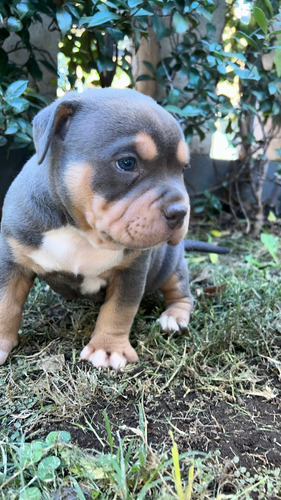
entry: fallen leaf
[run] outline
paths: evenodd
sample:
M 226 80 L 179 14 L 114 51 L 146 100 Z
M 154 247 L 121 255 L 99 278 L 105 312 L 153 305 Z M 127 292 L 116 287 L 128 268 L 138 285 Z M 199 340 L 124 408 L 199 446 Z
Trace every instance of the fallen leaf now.
M 209 286 L 204 288 L 203 290 L 203 294 L 205 298 L 213 298 L 219 296 L 220 296 L 224 293 L 226 286 L 226 284 L 224 283 L 218 286 Z
M 65 357 L 62 353 L 61 355 L 54 355 L 50 357 L 46 358 L 41 361 L 40 366 L 43 370 L 49 373 L 57 373 L 62 367 L 65 363 Z
M 210 266 L 208 266 L 203 269 L 203 270 L 199 275 L 192 280 L 193 283 L 201 282 L 207 279 L 209 276 L 211 270 Z

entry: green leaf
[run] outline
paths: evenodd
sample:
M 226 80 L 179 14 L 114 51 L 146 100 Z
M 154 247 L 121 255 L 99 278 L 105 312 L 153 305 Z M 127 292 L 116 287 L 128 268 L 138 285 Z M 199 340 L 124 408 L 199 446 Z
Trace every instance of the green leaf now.
M 6 24 L 8 32 L 18 32 L 22 30 L 23 28 L 23 26 L 22 22 L 18 19 L 12 16 L 10 16 L 7 20 L 7 24 Z
M 253 13 L 255 20 L 264 33 L 266 36 L 268 32 L 268 23 L 265 15 L 263 11 L 258 7 L 254 6 L 253 9 Z
M 9 85 L 5 93 L 4 98 L 7 99 L 20 97 L 26 89 L 28 82 L 29 81 L 23 80 L 18 80 Z
M 155 69 L 152 64 L 148 61 L 143 61 L 143 63 L 150 72 L 154 75 L 155 75 Z
M 277 90 L 276 85 L 274 82 L 270 82 L 268 85 L 268 88 L 270 95 L 274 95 L 276 91 Z
M 276 68 L 277 74 L 277 75 L 280 79 L 281 75 L 281 49 L 276 49 L 274 57 L 274 63 Z M 278 39 L 278 43 L 280 43 L 281 41 L 281 36 L 279 36 Z
M 229 62 L 228 65 L 232 67 L 234 72 L 240 79 L 245 80 L 256 80 L 256 81 L 260 80 L 260 75 L 258 71 L 257 67 L 253 67 L 250 71 L 248 68 L 243 69 L 235 63 Z
M 169 104 L 163 107 L 168 111 L 168 112 L 176 114 L 182 115 L 182 109 L 172 104 Z
M 30 136 L 25 133 L 18 131 L 16 135 L 15 134 L 15 139 L 17 143 L 31 143 L 32 141 L 32 136 Z
M 143 3 L 143 0 L 128 0 L 128 6 L 131 8 L 137 7 Z
M 62 6 L 57 8 L 56 17 L 59 29 L 60 29 L 63 38 L 70 29 L 72 25 L 72 17 L 70 13 Z
M 61 462 L 61 461 L 57 456 L 53 455 L 52 456 L 48 456 L 42 459 L 38 466 L 37 473 L 40 480 L 47 481 L 53 479 L 54 475 L 54 471 L 60 466 Z
M 272 9 L 271 1 L 269 0 L 264 0 L 265 3 L 268 8 L 268 9 L 270 13 L 272 18 L 274 16 L 273 7 Z
M 153 14 L 153 12 L 146 9 L 140 8 L 142 9 L 136 10 L 133 12 L 132 11 L 132 16 L 136 16 L 137 19 L 137 17 L 148 16 L 152 16 Z
M 189 27 L 189 22 L 177 11 L 175 11 L 173 17 L 173 22 L 175 29 L 177 33 L 183 33 L 187 31 Z
M 224 64 L 220 64 L 217 66 L 217 70 L 220 74 L 225 75 L 227 72 L 226 66 Z
M 98 26 L 106 23 L 111 21 L 120 19 L 120 16 L 112 12 L 108 11 L 103 11 L 101 12 L 97 12 L 95 15 L 88 18 L 81 18 L 80 25 L 82 22 L 82 24 L 86 23 L 88 24 L 88 28 Z M 83 21 L 83 19 L 88 19 L 88 21 Z
M 189 71 L 189 79 L 188 83 L 189 87 L 197 88 L 199 84 L 200 80 L 200 74 L 198 70 L 194 68 L 191 68 Z
M 271 234 L 263 233 L 261 235 L 261 241 L 265 247 L 272 257 L 275 262 L 278 263 L 278 260 L 276 252 L 278 243 L 277 238 Z
M 40 500 L 41 498 L 41 493 L 38 487 L 31 487 L 26 489 L 19 495 L 18 500 Z
M 270 222 L 275 222 L 273 223 L 277 222 L 277 218 L 274 213 L 274 212 L 270 210 L 269 214 L 268 215 L 267 220 Z
M 243 32 L 239 31 L 236 31 L 235 34 L 235 39 L 237 36 L 240 40 L 240 38 L 244 38 L 247 41 L 248 45 L 249 45 L 257 49 L 258 49 L 258 47 L 255 41 L 248 35 Z
M 65 431 L 51 431 L 47 436 L 45 440 L 48 445 L 51 445 L 59 441 L 59 442 L 63 442 L 65 443 L 70 441 L 71 440 L 71 436 L 69 432 Z
M 209 255 L 210 260 L 212 264 L 216 264 L 218 262 L 219 258 L 217 254 L 211 253 Z
M 199 14 L 204 16 L 208 21 L 211 21 L 213 16 L 213 14 L 208 9 L 203 6 L 205 5 L 200 5 L 197 10 Z
M 143 75 L 138 76 L 136 80 L 136 82 L 140 81 L 144 81 L 153 80 L 153 77 L 148 75 L 143 74 Z
M 281 30 L 275 30 L 277 31 L 270 32 L 270 36 L 278 35 L 281 34 Z
M 29 103 L 26 99 L 20 98 L 16 98 L 10 97 L 12 98 L 5 98 L 5 102 L 15 109 L 18 113 L 21 113 L 29 108 Z
M 17 122 L 15 121 L 11 121 L 8 126 L 6 130 L 5 131 L 5 135 L 11 135 L 15 134 L 18 131 L 19 127 Z
M 177 89 L 173 89 L 169 92 L 168 99 L 169 105 L 176 105 L 178 102 L 181 96 L 181 91 Z
M 152 25 L 153 29 L 157 36 L 158 40 L 160 40 L 166 36 L 168 31 L 163 23 L 160 16 L 158 14 L 154 14 L 152 18 Z
M 23 466 L 24 466 L 29 463 L 35 463 L 40 461 L 43 455 L 46 444 L 43 442 L 37 440 L 30 443 L 24 443 L 22 447 L 18 451 L 22 465 Z
M 204 111 L 197 106 L 192 104 L 189 104 L 182 109 L 182 116 L 189 117 L 196 116 L 200 115 L 203 116 L 205 115 Z
M 20 19 L 23 19 L 30 11 L 30 5 L 29 5 L 25 2 L 21 2 L 17 4 L 16 7 L 17 14 L 18 14 Z
M 71 2 L 67 2 L 66 5 L 68 9 L 74 18 L 79 19 L 80 17 L 79 11 L 78 10 Z

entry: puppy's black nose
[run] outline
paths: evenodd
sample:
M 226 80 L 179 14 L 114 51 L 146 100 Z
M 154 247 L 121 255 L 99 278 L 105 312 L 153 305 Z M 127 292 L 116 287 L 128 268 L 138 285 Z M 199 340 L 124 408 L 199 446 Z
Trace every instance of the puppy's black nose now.
M 168 224 L 171 229 L 177 229 L 181 227 L 183 223 L 185 217 L 187 213 L 187 209 L 185 205 L 176 202 L 171 204 L 163 210 L 165 218 L 166 218 Z

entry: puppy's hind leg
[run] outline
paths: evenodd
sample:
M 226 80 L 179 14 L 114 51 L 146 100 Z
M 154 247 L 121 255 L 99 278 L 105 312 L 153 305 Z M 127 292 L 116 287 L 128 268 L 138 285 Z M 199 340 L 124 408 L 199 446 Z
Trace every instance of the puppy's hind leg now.
M 187 328 L 193 307 L 193 300 L 191 296 L 189 284 L 189 275 L 187 265 L 184 258 L 180 260 L 180 264 L 164 285 L 161 287 L 164 297 L 166 309 L 161 315 L 158 321 L 160 323 L 162 331 L 178 331 Z
M 0 365 L 2 365 L 6 360 L 10 352 L 18 343 L 18 331 L 21 323 L 23 307 L 33 282 L 33 278 L 27 276 L 9 259 L 6 250 L 8 249 L 3 247 L 0 240 Z

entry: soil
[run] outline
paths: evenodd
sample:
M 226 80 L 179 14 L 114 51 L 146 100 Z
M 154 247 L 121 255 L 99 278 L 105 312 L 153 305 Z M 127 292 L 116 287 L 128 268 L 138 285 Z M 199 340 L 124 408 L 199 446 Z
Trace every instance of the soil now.
M 281 402 L 279 397 L 269 401 L 257 396 L 245 396 L 235 403 L 226 401 L 225 397 L 215 396 L 191 387 L 188 392 L 184 387 L 172 387 L 158 395 L 153 395 L 153 401 L 149 390 L 144 396 L 144 411 L 147 421 L 148 442 L 152 449 L 166 451 L 171 449 L 171 441 L 168 430 L 174 427 L 176 439 L 180 454 L 192 450 L 204 452 L 219 450 L 221 459 L 225 463 L 233 461 L 234 457 L 239 457 L 239 467 L 245 467 L 251 475 L 257 472 L 261 466 L 273 469 L 281 466 Z M 106 409 L 113 430 L 118 428 L 122 438 L 126 435 L 133 435 L 132 428 L 139 428 L 139 410 L 134 391 L 129 387 L 123 391 L 122 395 L 110 402 L 101 395 L 87 407 L 85 414 L 78 422 L 85 428 L 83 430 L 70 422 L 64 422 L 46 425 L 44 435 L 53 430 L 70 430 L 73 439 L 81 448 L 107 451 L 91 430 L 87 431 L 87 420 L 93 422 L 100 438 L 106 443 L 108 442 L 103 413 Z M 142 377 L 143 369 L 139 365 L 134 371 L 134 377 Z M 277 377 L 274 384 L 277 389 L 281 389 L 281 384 Z M 270 376 L 263 368 L 265 378 Z M 195 407 L 197 412 L 192 412 Z

